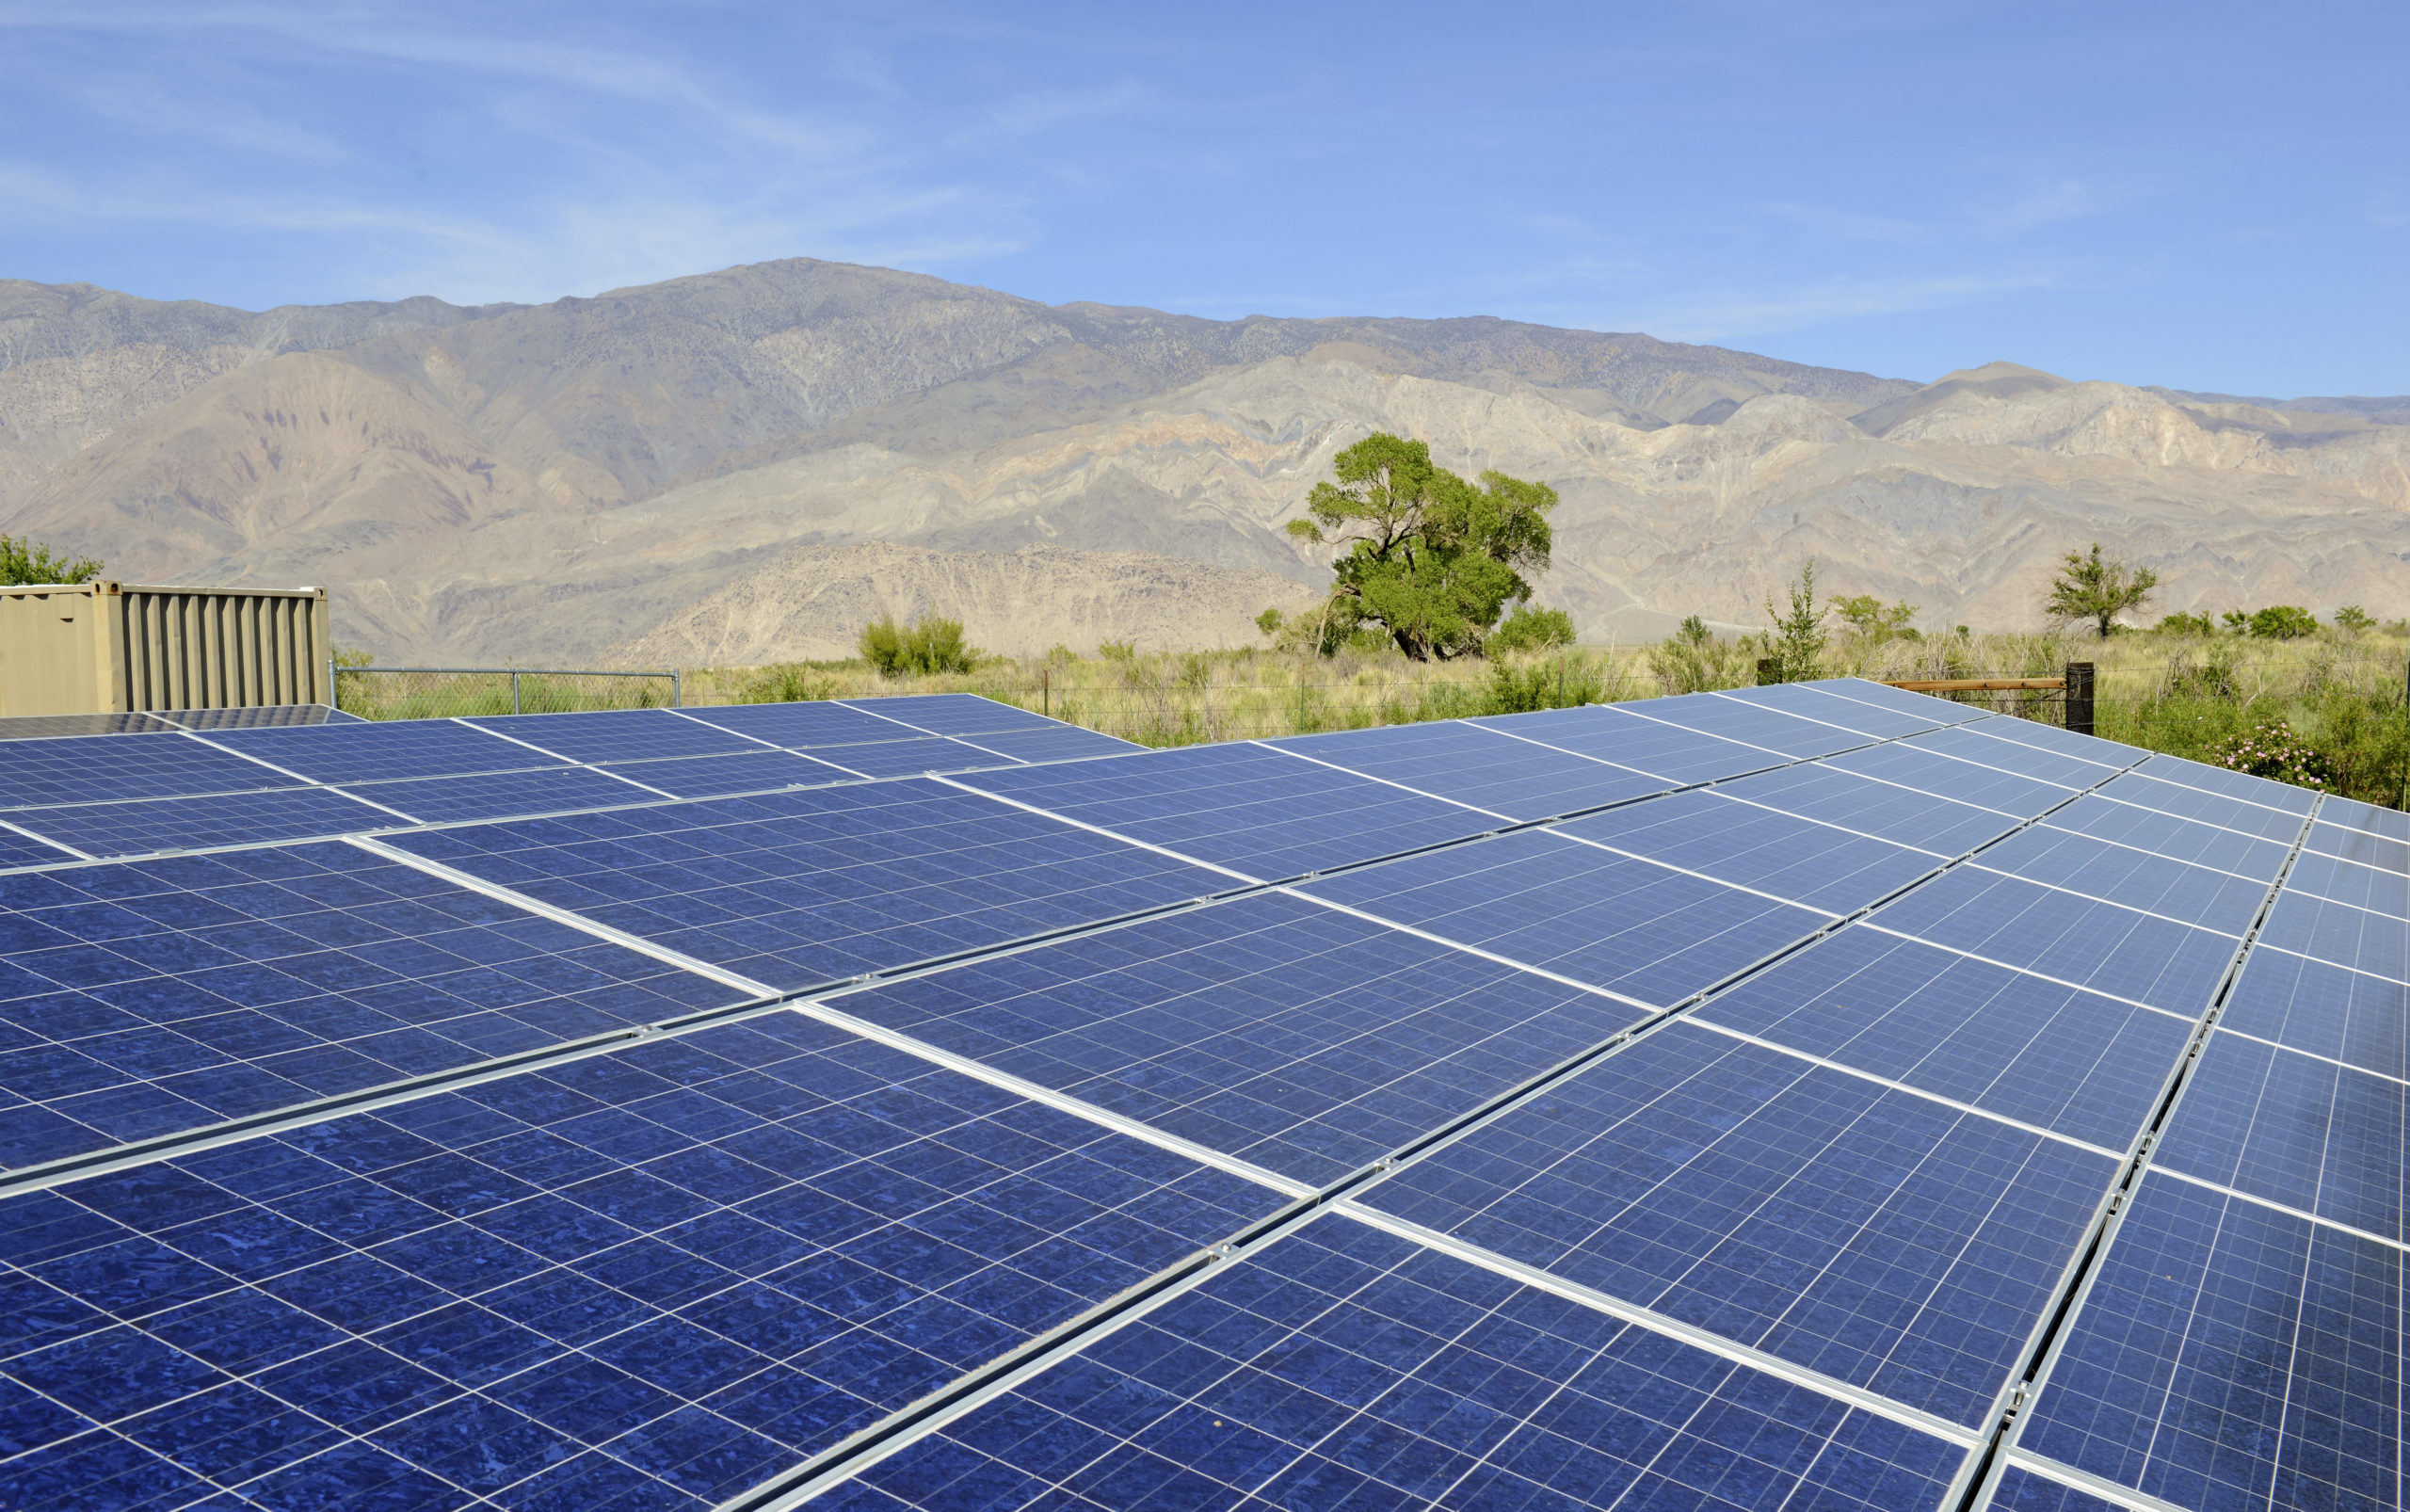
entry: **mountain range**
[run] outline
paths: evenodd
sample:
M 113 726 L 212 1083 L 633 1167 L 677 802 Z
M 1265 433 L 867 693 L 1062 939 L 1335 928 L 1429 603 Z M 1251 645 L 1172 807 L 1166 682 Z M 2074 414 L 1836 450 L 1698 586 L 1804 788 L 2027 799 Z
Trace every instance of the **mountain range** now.
M 1374 429 L 1424 438 L 1444 466 L 1546 480 L 1563 496 L 1542 600 L 1571 609 L 1585 639 L 1654 637 L 1691 612 L 1729 627 L 1761 622 L 1760 602 L 1812 555 L 1826 589 L 1915 603 L 1921 625 L 2030 626 L 2057 557 L 2094 540 L 2161 573 L 2156 612 L 2289 603 L 2410 617 L 2410 398 L 2257 398 L 2077 381 L 1999 362 L 1921 384 L 1698 346 L 1482 318 L 1202 319 L 1145 309 L 1039 302 L 906 272 L 792 259 L 543 305 L 453 306 L 432 298 L 248 311 L 0 280 L 0 530 L 100 556 L 125 581 L 330 587 L 339 638 L 392 663 L 735 664 L 846 652 L 867 618 L 935 610 L 965 618 L 974 641 L 1012 652 L 1131 639 L 1149 648 L 1256 643 L 1255 614 L 1312 603 L 1326 565 L 1282 530 L 1338 450 Z

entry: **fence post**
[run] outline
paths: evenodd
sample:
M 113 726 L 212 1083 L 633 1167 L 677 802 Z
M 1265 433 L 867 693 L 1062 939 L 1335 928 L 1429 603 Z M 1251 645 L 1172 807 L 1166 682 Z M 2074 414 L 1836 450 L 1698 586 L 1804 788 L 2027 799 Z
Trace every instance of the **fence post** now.
M 1051 664 L 1042 669 L 1042 714 L 1051 718 Z
M 329 707 L 340 713 L 340 691 L 337 678 L 338 663 L 330 656 L 328 662 L 329 675 L 328 686 Z
M 522 712 L 521 699 L 521 685 L 520 673 L 515 670 L 511 674 L 511 682 L 513 696 L 514 713 L 515 716 Z
M 2065 666 L 2065 727 L 2068 732 L 2089 735 L 2095 732 L 2095 689 L 2096 665 L 2091 663 L 2069 663 Z
M 1774 658 L 1759 658 L 1756 665 L 1758 685 L 1771 685 L 1778 681 L 1775 675 L 1775 663 Z
M 673 708 L 683 708 L 683 694 L 682 672 L 674 668 L 670 673 L 673 684 Z

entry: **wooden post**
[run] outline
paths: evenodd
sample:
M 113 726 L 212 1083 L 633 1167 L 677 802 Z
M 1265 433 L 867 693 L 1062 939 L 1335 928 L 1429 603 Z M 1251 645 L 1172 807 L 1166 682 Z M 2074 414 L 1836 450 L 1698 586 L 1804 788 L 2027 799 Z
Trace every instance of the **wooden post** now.
M 2065 668 L 2065 728 L 2072 732 L 2089 735 L 2094 733 L 2096 724 L 2095 684 L 2096 665 L 2091 663 L 2068 663 Z

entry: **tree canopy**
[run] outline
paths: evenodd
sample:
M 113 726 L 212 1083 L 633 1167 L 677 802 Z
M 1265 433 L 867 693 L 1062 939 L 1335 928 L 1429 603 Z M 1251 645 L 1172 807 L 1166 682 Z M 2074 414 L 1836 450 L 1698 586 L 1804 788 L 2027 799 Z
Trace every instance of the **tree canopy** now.
M 1559 502 L 1553 489 L 1492 471 L 1481 473 L 1478 486 L 1431 463 L 1427 443 L 1377 432 L 1337 455 L 1334 480 L 1318 483 L 1307 502 L 1309 518 L 1291 523 L 1291 534 L 1336 547 L 1328 631 L 1342 636 L 1360 626 L 1379 628 L 1409 658 L 1420 660 L 1477 652 L 1507 606 L 1529 599 L 1533 588 L 1523 574 L 1547 569 L 1552 539 L 1546 516 Z
M 2094 619 L 2101 639 L 2109 638 L 2115 615 L 2145 606 L 2158 580 L 2153 569 L 2132 568 L 2116 558 L 2103 558 L 2100 543 L 2093 542 L 2088 555 L 2069 551 L 2046 600 L 2046 613 L 2064 620 Z
M 99 558 L 54 555 L 47 544 L 0 534 L 0 585 L 80 584 L 99 577 L 104 567 Z

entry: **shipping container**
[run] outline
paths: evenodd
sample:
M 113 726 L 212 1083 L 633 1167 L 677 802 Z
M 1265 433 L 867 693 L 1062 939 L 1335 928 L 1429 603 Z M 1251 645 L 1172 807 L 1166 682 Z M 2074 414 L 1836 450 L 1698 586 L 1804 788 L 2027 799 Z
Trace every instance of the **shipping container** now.
M 129 584 L 104 580 L 77 585 L 0 586 L 0 716 L 258 707 L 329 702 L 329 614 L 326 589 L 217 588 Z

